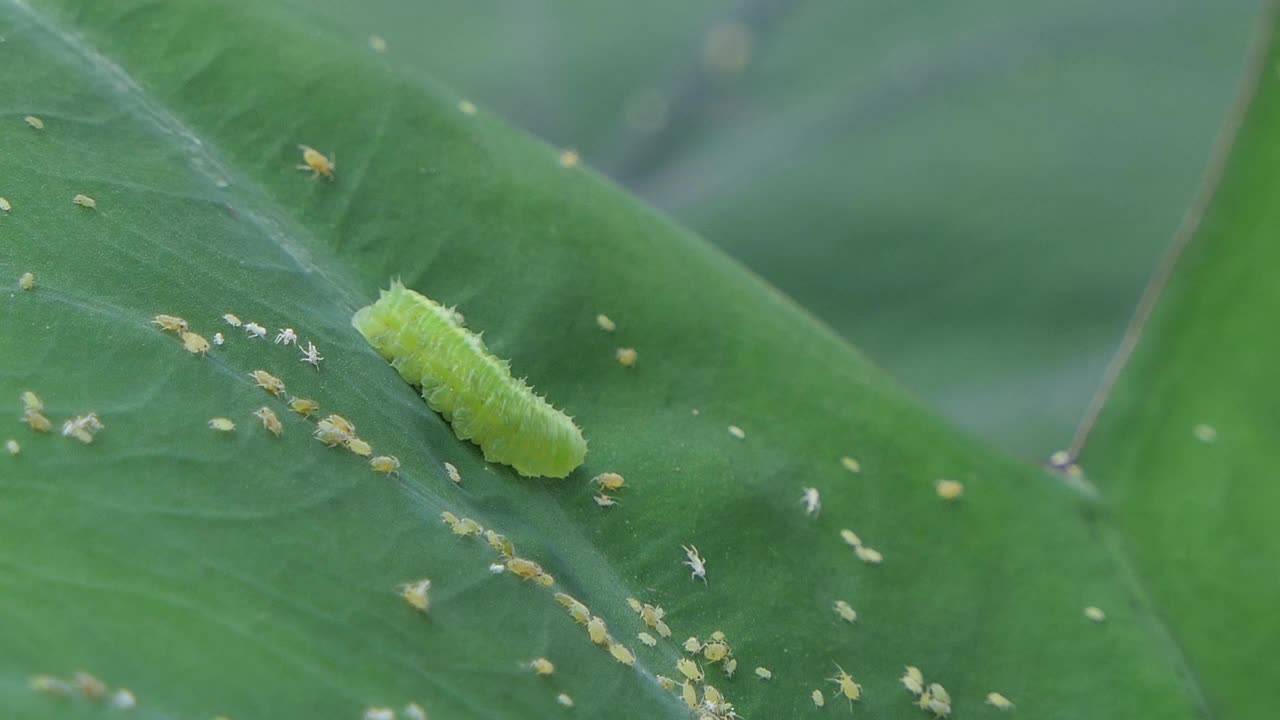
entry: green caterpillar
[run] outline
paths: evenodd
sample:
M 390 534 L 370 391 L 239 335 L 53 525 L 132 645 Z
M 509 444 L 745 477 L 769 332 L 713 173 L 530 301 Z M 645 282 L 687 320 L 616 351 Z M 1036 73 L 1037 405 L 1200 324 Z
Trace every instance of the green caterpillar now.
M 459 438 L 477 443 L 487 461 L 509 465 L 523 476 L 565 477 L 584 461 L 588 443 L 572 419 L 535 394 L 525 382 L 511 376 L 509 363 L 490 354 L 479 336 L 464 328 L 457 313 L 393 281 L 389 290 L 382 291 L 377 302 L 356 312 L 351 323 L 408 383 L 419 386 L 426 403 L 448 421 Z

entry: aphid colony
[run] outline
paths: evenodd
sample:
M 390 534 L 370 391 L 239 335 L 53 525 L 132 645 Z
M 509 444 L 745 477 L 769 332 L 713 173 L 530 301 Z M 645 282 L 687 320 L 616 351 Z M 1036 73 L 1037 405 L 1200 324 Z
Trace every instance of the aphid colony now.
M 134 708 L 137 704 L 137 699 L 133 692 L 126 688 L 118 688 L 113 694 L 106 683 L 89 673 L 80 671 L 75 673 L 69 680 L 46 674 L 38 674 L 29 678 L 29 686 L 33 691 L 53 697 L 66 698 L 76 693 L 95 703 L 107 703 L 113 708 L 125 710 Z
M 639 615 L 643 623 L 648 627 L 656 630 L 661 637 L 666 638 L 671 637 L 672 631 L 665 622 L 665 611 L 662 607 L 643 603 L 634 598 L 627 598 L 626 602 L 630 609 Z M 642 638 L 646 645 L 652 645 Z
M 933 683 L 926 686 L 923 674 L 917 666 L 906 666 L 900 681 L 904 688 L 917 697 L 916 705 L 920 708 L 933 713 L 936 718 L 944 718 L 949 716 L 951 712 L 951 699 L 949 693 L 941 684 Z
M 669 678 L 658 676 L 657 681 L 664 689 L 672 690 L 679 688 L 681 696 L 689 709 L 697 712 L 700 720 L 734 720 L 740 718 L 731 702 L 715 687 L 705 683 L 706 677 L 702 666 L 695 659 L 682 657 L 676 660 L 676 670 L 683 679 L 678 685 Z M 692 635 L 682 644 L 685 651 L 702 657 L 709 664 L 720 664 L 726 677 L 733 678 L 738 662 L 724 633 L 716 629 L 705 643 Z M 756 674 L 763 679 L 772 675 L 767 669 L 757 667 Z M 698 684 L 702 684 L 702 696 L 699 700 Z
M 715 630 L 705 642 L 694 636 L 688 637 L 681 647 L 687 652 L 700 655 L 710 664 L 722 663 L 721 667 L 726 677 L 732 678 L 736 672 L 739 661 L 734 657 L 733 650 L 727 639 L 726 635 L 721 630 Z M 687 664 L 680 668 L 682 673 L 688 675 L 685 671 L 689 667 Z
M 856 556 L 865 563 L 874 564 L 880 564 L 884 558 L 879 551 L 864 545 L 859 537 L 852 531 L 848 529 L 841 529 L 840 534 L 842 540 L 853 548 Z

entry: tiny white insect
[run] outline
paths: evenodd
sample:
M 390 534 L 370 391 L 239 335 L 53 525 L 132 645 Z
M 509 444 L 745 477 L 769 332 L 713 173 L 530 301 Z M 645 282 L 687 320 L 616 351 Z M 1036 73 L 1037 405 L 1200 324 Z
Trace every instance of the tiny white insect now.
M 728 428 L 728 432 L 735 437 L 741 440 L 745 439 L 746 435 L 745 431 L 741 428 L 735 425 L 730 425 Z
M 495 574 L 499 574 L 503 573 L 506 569 L 505 565 L 501 563 L 493 563 L 488 566 L 489 572 Z
M 421 706 L 416 703 L 411 703 L 404 708 L 404 714 L 407 720 L 427 720 L 427 716 L 425 711 Z
M 10 439 L 5 442 L 6 451 L 11 455 L 18 455 L 21 451 L 21 447 L 17 441 L 12 439 Z
M 243 324 L 238 316 L 231 313 L 225 313 L 222 317 L 226 323 L 233 327 L 239 328 Z
M 1071 464 L 1072 460 L 1070 453 L 1064 450 L 1060 450 L 1053 453 L 1049 458 L 1049 463 L 1053 468 L 1062 469 Z
M 113 696 L 111 700 L 111 705 L 118 709 L 130 709 L 135 707 L 137 703 L 136 698 L 130 690 L 121 687 Z
M 225 338 L 221 332 L 219 332 L 214 334 L 213 339 L 213 344 L 216 346 L 221 346 L 225 343 Z
M 695 546 L 682 546 L 682 549 L 686 552 L 687 560 L 683 563 L 691 568 L 691 578 L 699 578 L 703 580 L 705 585 L 707 583 L 706 574 L 706 560 L 700 556 L 699 552 Z
M 562 151 L 559 157 L 559 164 L 564 168 L 570 168 L 577 167 L 581 161 L 579 155 L 574 149 L 567 149 Z
M 86 444 L 93 442 L 96 433 L 105 427 L 94 412 L 74 418 L 65 422 L 62 428 L 63 436 L 75 438 Z
M 807 487 L 802 489 L 803 494 L 800 500 L 805 506 L 806 513 L 813 516 L 817 516 L 821 509 L 821 503 L 819 491 L 813 487 Z
M 32 128 L 38 130 L 44 130 L 44 124 L 42 119 L 36 116 L 29 115 L 24 117 L 24 121 Z
M 901 684 L 910 692 L 914 695 L 919 696 L 924 693 L 924 678 L 922 673 L 917 666 L 905 666 L 904 674 L 900 679 Z
M 6 198 L 0 196 L 0 211 L 7 213 L 11 211 L 12 207 L 10 201 Z
M 574 707 L 574 702 L 568 694 L 564 693 L 560 693 L 557 697 L 557 702 L 561 705 L 567 707 Z
M 393 709 L 380 707 L 371 707 L 366 710 L 363 716 L 363 720 L 395 720 L 395 712 Z
M 274 344 L 279 344 L 288 345 L 292 344 L 296 346 L 298 343 L 298 336 L 292 328 L 281 328 L 273 340 Z
M 768 668 L 762 667 L 755 668 L 755 673 L 758 678 L 763 680 L 767 680 L 772 678 L 772 672 Z
M 986 703 L 991 705 L 997 709 L 1002 710 L 1006 710 L 1014 707 L 1014 703 L 1005 696 L 998 692 L 990 692 L 986 697 Z
M 841 618 L 847 622 L 852 623 L 857 620 L 857 613 L 845 600 L 837 600 L 834 604 L 833 609 Z
M 855 555 L 864 562 L 871 564 L 881 564 L 883 557 L 879 551 L 872 548 L 860 545 L 855 548 Z
M 603 314 L 598 314 L 596 317 L 596 322 L 601 329 L 607 332 L 612 332 L 616 330 L 616 323 L 607 316 Z
M 646 632 L 640 632 L 637 637 L 644 644 L 649 647 L 655 647 L 658 641 L 653 636 Z
M 1217 440 L 1218 434 L 1216 430 L 1213 426 L 1206 424 L 1198 424 L 1193 428 L 1193 433 L 1197 440 L 1206 444 L 1212 444 Z
M 620 364 L 625 367 L 633 367 L 636 363 L 638 359 L 638 352 L 633 348 L 620 348 L 615 351 L 615 357 Z
M 1095 606 L 1089 606 L 1084 609 L 1084 615 L 1090 620 L 1096 622 L 1103 622 L 1106 618 L 1105 612 L 1101 609 Z
M 860 463 L 855 458 L 848 456 L 841 457 L 841 465 L 853 474 L 860 474 L 861 470 Z
M 243 328 L 248 336 L 258 338 L 262 338 L 266 336 L 267 332 L 265 328 L 255 322 L 250 322 L 243 325 Z
M 319 362 L 324 359 L 323 356 L 319 355 L 318 350 L 314 344 L 309 341 L 306 349 L 299 348 L 304 357 L 299 361 L 312 364 L 318 372 L 319 366 Z

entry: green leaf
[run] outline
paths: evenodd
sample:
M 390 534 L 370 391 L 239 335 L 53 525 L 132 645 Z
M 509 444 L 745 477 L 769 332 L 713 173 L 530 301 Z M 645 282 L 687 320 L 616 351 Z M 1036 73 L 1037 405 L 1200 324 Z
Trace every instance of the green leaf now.
M 1135 575 L 1141 578 L 1200 679 L 1211 717 L 1271 718 L 1276 708 L 1268 683 L 1274 675 L 1273 645 L 1280 640 L 1280 622 L 1273 609 L 1280 590 L 1280 540 L 1273 511 L 1280 494 L 1273 477 L 1280 426 L 1275 376 L 1280 343 L 1273 328 L 1280 301 L 1274 270 L 1280 257 L 1275 238 L 1280 229 L 1280 212 L 1273 199 L 1280 190 L 1280 145 L 1275 130 L 1280 119 L 1280 88 L 1274 70 L 1280 57 L 1273 38 L 1276 15 L 1273 3 L 1264 30 L 1272 35 L 1256 59 L 1257 89 L 1212 203 L 1167 285 L 1156 284 L 1151 297 L 1161 297 L 1148 322 L 1135 329 L 1139 342 L 1084 450 L 1083 460 L 1116 509 L 1115 543 L 1131 556 Z
M 833 712 L 847 712 L 828 681 L 838 662 L 864 685 L 858 715 L 925 718 L 896 680 L 909 663 L 949 689 L 957 718 L 995 716 L 984 695 L 999 690 L 1038 718 L 1190 718 L 1198 713 L 1156 621 L 1098 536 L 1109 520 L 1086 494 L 990 452 L 928 414 L 840 339 L 701 240 L 488 115 L 461 113 L 457 97 L 418 75 L 398 72 L 365 46 L 305 27 L 285 8 L 230 0 L 10 3 L 0 17 L 7 71 L 1 74 L 0 181 L 13 209 L 0 217 L 0 275 L 35 272 L 37 287 L 0 295 L 0 399 L 38 391 L 54 423 L 93 410 L 106 425 L 91 445 L 10 424 L 22 454 L 0 458 L 0 703 L 22 718 L 101 717 L 102 710 L 81 698 L 52 699 L 26 688 L 29 675 L 84 670 L 137 694 L 137 717 L 358 717 L 365 707 L 421 703 L 437 718 L 690 717 L 680 700 L 654 683 L 654 674 L 673 676 L 683 637 L 725 631 L 741 664 L 733 680 L 708 665 L 708 674 L 747 718 L 798 717 L 821 686 Z M 456 304 L 489 347 L 581 425 L 591 444 L 586 464 L 564 481 L 525 479 L 483 461 L 350 326 L 350 316 L 394 276 L 443 303 Z M 404 463 L 399 477 L 382 478 L 359 457 L 312 440 L 313 425 L 255 386 L 247 374 L 260 368 L 355 423 L 363 439 Z M 438 518 L 446 509 L 500 531 L 556 578 L 554 589 L 488 571 L 496 555 L 480 540 L 453 537 Z M 633 669 L 614 663 L 552 599 L 558 589 L 588 604 L 640 658 Z M 270 329 L 292 327 L 326 358 L 316 372 L 295 351 L 222 324 L 227 312 Z M 189 353 L 150 321 L 158 312 L 182 316 L 204 337 L 228 336 L 204 358 Z M 650 650 L 633 639 L 644 628 L 625 598 L 663 605 L 675 636 Z M 297 172 L 299 142 L 337 156 L 333 183 Z M 627 476 L 618 508 L 597 508 L 589 478 L 606 470 Z M 396 595 L 398 583 L 431 577 L 432 609 L 424 618 Z M 847 527 L 884 554 L 883 565 L 862 564 L 838 534 Z M 696 545 L 709 564 L 705 584 L 690 577 L 681 545 Z M 940 476 L 964 481 L 965 497 L 949 504 L 934 494 Z M 283 438 L 266 433 L 251 414 L 265 405 L 283 420 Z M 822 491 L 822 513 L 809 517 L 799 500 L 805 486 Z M 538 679 L 525 664 L 540 655 L 557 663 L 555 676 Z M 843 598 L 860 613 L 850 626 L 831 610 Z M 639 349 L 634 369 L 614 361 L 617 346 Z M 1105 608 L 1108 621 L 1093 625 L 1081 615 L 1086 604 Z M 231 434 L 205 426 L 215 415 L 240 423 Z M 71 204 L 77 192 L 96 198 L 96 210 Z M 612 335 L 595 324 L 602 311 L 618 323 Z M 861 460 L 861 476 L 841 467 L 846 454 Z M 562 691 L 577 700 L 572 712 L 555 704 Z M 444 462 L 460 469 L 461 485 L 447 480 Z M 21 122 L 27 113 L 44 119 L 43 132 Z M 751 675 L 758 664 L 774 671 L 767 683 Z

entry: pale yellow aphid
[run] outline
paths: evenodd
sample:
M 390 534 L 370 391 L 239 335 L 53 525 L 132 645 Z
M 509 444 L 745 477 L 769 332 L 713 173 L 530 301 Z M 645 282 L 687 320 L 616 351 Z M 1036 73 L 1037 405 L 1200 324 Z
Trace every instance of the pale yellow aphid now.
M 719 641 L 714 641 L 702 645 L 702 651 L 703 657 L 712 663 L 718 662 L 728 656 L 730 652 L 729 644 Z
M 800 500 L 805 506 L 806 513 L 813 516 L 817 516 L 821 509 L 821 501 L 819 491 L 813 487 L 807 487 L 802 489 L 802 496 Z
M 458 103 L 458 107 L 460 111 L 467 115 L 474 115 L 477 111 L 475 104 L 467 100 L 463 100 Z
M 855 555 L 861 560 L 870 564 L 880 564 L 884 558 L 878 550 L 864 546 L 859 546 L 855 548 Z
M 619 490 L 625 486 L 625 479 L 619 474 L 611 472 L 607 472 L 594 477 L 591 481 L 599 486 L 602 490 L 613 491 Z
M 264 406 L 252 413 L 261 420 L 264 428 L 278 437 L 282 435 L 283 431 L 283 427 L 280 421 L 273 411 L 269 408 Z
M 32 128 L 38 130 L 43 130 L 45 126 L 41 118 L 32 115 L 24 116 L 24 121 Z
M 223 432 L 229 432 L 235 430 L 236 424 L 231 419 L 224 417 L 216 417 L 208 420 L 208 425 L 211 429 Z
M 577 167 L 580 162 L 580 158 L 577 152 L 572 149 L 564 149 L 559 156 L 559 164 L 564 168 L 570 168 Z
M 255 370 L 248 374 L 253 377 L 257 386 L 263 389 L 267 392 L 278 397 L 285 392 L 285 384 L 277 377 L 263 370 Z
M 738 662 L 736 658 L 730 657 L 725 662 L 723 668 L 726 676 L 732 678 L 736 671 Z
M 39 411 L 28 409 L 23 414 L 21 421 L 29 425 L 33 431 L 42 432 L 49 432 L 52 426 L 51 422 Z
M 493 549 L 501 554 L 504 558 L 508 559 L 514 556 L 514 547 L 511 541 L 504 536 L 489 529 L 485 534 L 486 539 L 488 543 Z
M 87 698 L 94 701 L 99 701 L 104 698 L 107 690 L 107 686 L 104 682 L 92 675 L 86 672 L 81 671 L 75 673 L 73 677 L 73 685 Z
M 372 453 L 372 448 L 370 444 L 362 439 L 356 437 L 352 437 L 345 440 L 344 444 L 347 449 L 352 452 L 363 457 L 371 457 Z
M 661 637 L 668 638 L 671 636 L 672 632 L 667 624 L 664 621 L 660 620 L 654 626 Z
M 757 677 L 762 680 L 767 680 L 772 679 L 773 675 L 769 669 L 762 666 L 755 668 L 754 672 Z
M 997 692 L 990 692 L 986 697 L 986 704 L 990 704 L 997 709 L 1002 710 L 1006 710 L 1014 707 L 1014 703 L 1005 696 Z
M 553 674 L 555 670 L 554 664 L 545 657 L 534 658 L 528 665 L 538 676 L 549 676 Z
M 382 37 L 378 35 L 371 35 L 368 40 L 369 46 L 373 51 L 381 54 L 386 52 L 388 48 L 387 41 Z
M 21 446 L 15 439 L 10 439 L 5 442 L 5 450 L 11 455 L 18 455 L 21 451 Z
M 953 480 L 939 479 L 936 484 L 936 492 L 939 498 L 950 501 L 957 499 L 963 495 L 964 487 L 962 483 Z
M 860 699 L 862 690 L 861 685 L 855 682 L 854 679 L 837 664 L 838 672 L 838 676 L 828 679 L 833 683 L 837 684 L 839 693 L 845 696 L 851 703 Z
M 110 704 L 117 709 L 131 709 L 137 706 L 136 696 L 129 690 L 124 688 L 120 688 L 113 694 Z
M 23 290 L 30 290 L 34 288 L 36 283 L 34 273 L 30 272 L 24 272 L 19 279 L 19 287 Z
M 299 144 L 298 148 L 303 152 L 303 163 L 295 167 L 300 170 L 309 170 L 314 178 L 323 176 L 332 181 L 336 170 L 336 161 L 324 155 L 317 150 L 309 146 Z
M 615 356 L 620 365 L 627 367 L 633 367 L 636 363 L 638 359 L 638 352 L 633 348 L 620 348 L 615 351 Z
M 707 583 L 706 576 L 706 560 L 700 556 L 696 546 L 682 546 L 688 559 L 683 563 L 692 569 L 691 578 L 698 578 L 703 579 L 705 585 Z
M 565 593 L 555 593 L 554 597 L 557 601 L 568 610 L 574 621 L 580 624 L 587 624 L 591 618 L 590 610 L 587 606 L 571 596 Z
M 72 202 L 80 206 L 88 209 L 92 209 L 96 208 L 96 202 L 93 198 L 83 194 L 76 194 L 73 198 Z
M 694 636 L 690 636 L 683 644 L 683 647 L 686 652 L 695 653 L 700 652 L 702 648 L 702 644 L 698 638 Z
M 596 504 L 602 508 L 607 508 L 619 505 L 619 503 L 611 496 L 600 494 L 593 497 Z
M 859 461 L 852 457 L 848 456 L 843 456 L 840 460 L 842 466 L 850 472 L 856 474 L 860 474 L 861 468 Z
M 313 400 L 304 398 L 294 397 L 289 400 L 288 405 L 291 410 L 304 417 L 309 417 L 320 410 L 320 404 Z
M 695 708 L 699 707 L 696 688 L 693 684 L 686 680 L 681 685 L 682 698 L 689 708 Z
M 557 702 L 561 705 L 567 707 L 573 707 L 574 703 L 573 699 L 566 693 L 560 693 L 557 697 Z
M 728 432 L 736 438 L 741 440 L 745 439 L 746 435 L 745 431 L 741 428 L 735 425 L 730 425 L 728 428 Z
M 222 316 L 222 319 L 231 326 L 237 328 L 241 327 L 243 323 L 237 315 L 231 313 L 227 313 Z
M 555 584 L 555 580 L 553 576 L 544 572 L 536 576 L 534 580 L 545 587 L 549 587 Z
M 443 511 L 441 514 L 442 521 L 451 528 L 452 528 L 458 525 L 460 521 L 456 515 L 449 511 Z
M 665 617 L 665 611 L 659 606 L 645 604 L 641 606 L 639 613 L 643 622 L 650 627 L 656 627 L 657 623 Z
M 917 666 L 905 666 L 905 670 L 904 674 L 900 679 L 901 684 L 914 695 L 919 696 L 924 693 L 924 678 L 922 673 Z
M 28 390 L 23 392 L 20 397 L 22 401 L 25 410 L 43 411 L 44 407 L 42 400 L 32 391 Z
M 936 718 L 943 718 L 949 716 L 951 711 L 950 697 L 946 690 L 940 685 L 935 683 L 930 685 L 928 690 L 921 695 L 917 703 L 919 707 L 933 712 Z
M 369 464 L 373 470 L 387 475 L 397 474 L 400 467 L 400 461 L 394 456 L 380 455 L 370 459 Z
M 711 640 L 723 642 L 727 641 L 727 637 L 721 630 L 716 630 L 710 635 Z
M 845 600 L 837 600 L 834 604 L 833 609 L 842 619 L 850 623 L 856 622 L 857 617 L 857 613 Z
M 179 334 L 189 330 L 189 324 L 185 319 L 175 316 L 163 314 L 159 314 L 154 317 L 151 324 L 156 324 L 164 331 L 170 331 Z
M 181 333 L 181 337 L 184 349 L 190 353 L 204 356 L 210 349 L 210 343 L 201 335 L 191 332 L 185 331 Z
M 681 658 L 676 661 L 676 668 L 688 679 L 694 682 L 700 682 L 704 679 L 704 675 L 697 663 L 687 658 Z
M 499 563 L 493 563 L 488 566 L 489 572 L 493 574 L 500 574 L 506 571 L 506 567 L 505 564 Z
M 1197 424 L 1193 429 L 1193 433 L 1197 440 L 1206 444 L 1211 444 L 1217 441 L 1218 434 L 1215 428 L 1206 424 Z
M 589 636 L 592 642 L 599 645 L 605 645 L 609 642 L 609 638 L 606 625 L 602 618 L 597 616 L 591 618 L 586 625 Z
M 596 319 L 597 325 L 603 330 L 607 332 L 612 332 L 616 330 L 616 323 L 607 316 L 603 314 L 597 314 Z
M 724 703 L 724 698 L 722 693 L 716 687 L 709 685 L 705 685 L 703 689 L 703 700 L 706 705 L 710 707 L 715 708 Z
M 105 427 L 95 413 L 89 413 L 64 422 L 62 429 L 62 435 L 66 437 L 72 437 L 86 444 L 93 442 L 96 433 Z
M 616 642 L 609 645 L 609 653 L 619 662 L 628 666 L 633 666 L 636 658 L 632 652 L 628 648 L 621 644 Z
M 951 703 L 951 699 L 947 690 L 941 685 L 937 683 L 933 683 L 929 685 L 929 693 L 933 699 L 949 704 Z
M 642 643 L 649 647 L 655 647 L 658 640 L 648 633 L 646 632 L 640 632 L 637 636 Z
M 7 213 L 11 211 L 12 207 L 10 201 L 6 198 L 0 196 L 0 211 Z
M 821 708 L 825 706 L 825 699 L 822 692 L 816 688 L 811 694 L 812 701 L 816 707 Z
M 672 690 L 676 687 L 676 683 L 672 679 L 662 675 L 656 675 L 655 680 L 660 687 L 667 690 Z
M 841 538 L 849 545 L 855 548 L 860 547 L 862 543 L 859 537 L 852 531 L 848 529 L 841 529 L 840 534 Z
M 1095 606 L 1089 606 L 1084 609 L 1084 615 L 1090 620 L 1096 622 L 1103 622 L 1106 618 L 1105 612 L 1101 609 Z
M 629 597 L 625 599 L 627 604 L 635 613 L 640 614 L 643 612 L 644 606 L 640 601 L 632 597 Z
M 457 468 L 451 463 L 446 462 L 444 465 L 446 473 L 450 480 L 456 484 L 461 484 L 462 478 Z
M 325 418 L 322 422 L 328 424 L 337 430 L 349 436 L 353 436 L 357 435 L 355 425 L 345 418 L 339 415 L 331 414 Z
M 416 703 L 411 703 L 404 708 L 404 714 L 407 720 L 427 720 L 427 715 L 424 709 Z
M 420 580 L 399 585 L 397 589 L 399 593 L 411 607 L 423 613 L 429 612 L 430 606 L 429 592 L 431 588 L 431 579 L 424 578 Z
M 507 566 L 510 571 L 523 579 L 534 579 L 543 574 L 541 566 L 537 563 L 523 558 L 513 557 L 507 560 Z
M 472 519 L 463 517 L 453 528 L 453 533 L 461 537 L 465 537 L 469 535 L 474 535 L 478 536 L 482 535 L 484 528 Z
M 392 708 L 376 707 L 371 707 L 366 709 L 364 714 L 362 720 L 395 720 L 395 712 Z
M 71 688 L 68 683 L 58 678 L 45 674 L 40 674 L 31 677 L 29 681 L 29 685 L 33 691 L 55 696 L 64 697 L 71 693 Z

